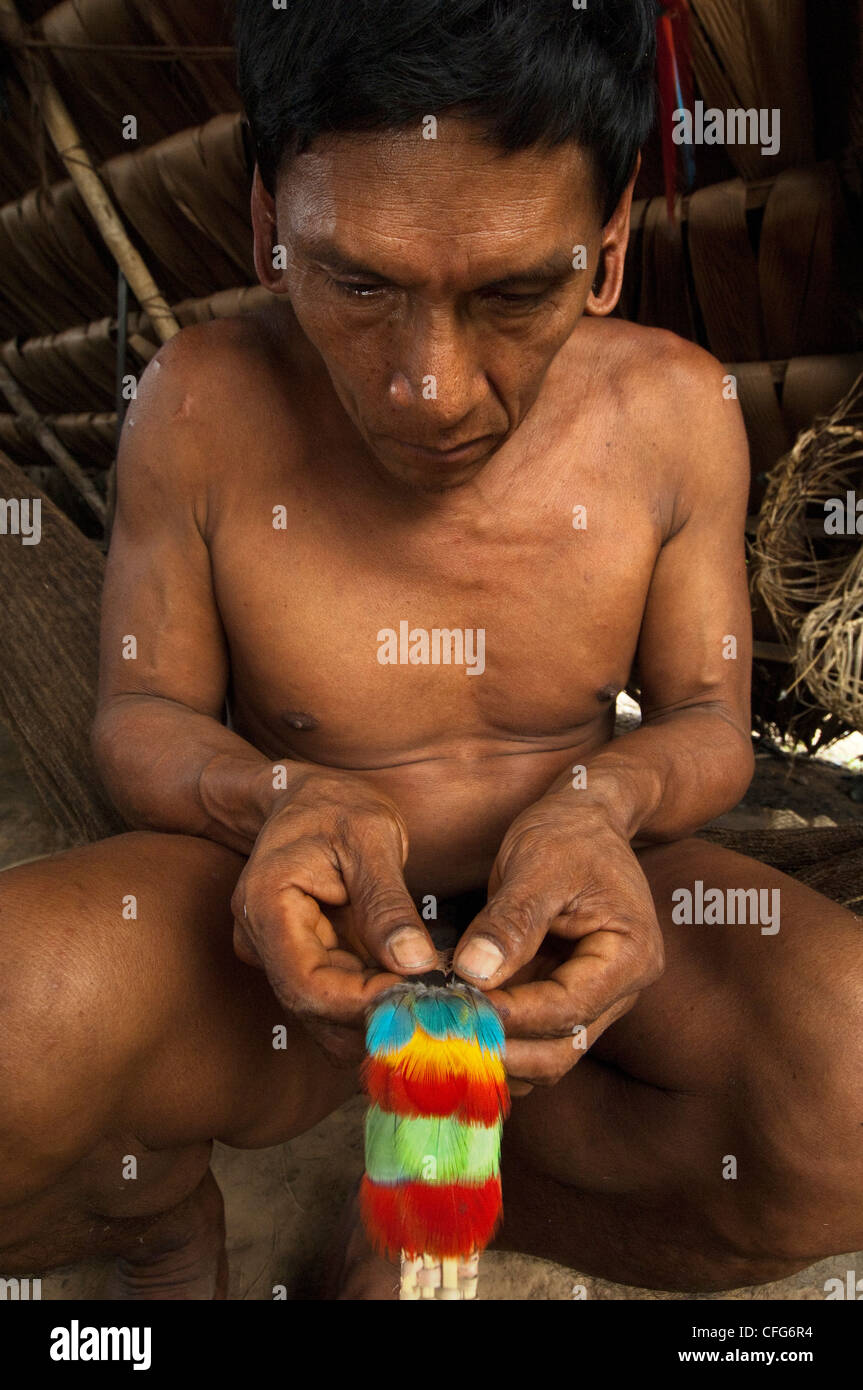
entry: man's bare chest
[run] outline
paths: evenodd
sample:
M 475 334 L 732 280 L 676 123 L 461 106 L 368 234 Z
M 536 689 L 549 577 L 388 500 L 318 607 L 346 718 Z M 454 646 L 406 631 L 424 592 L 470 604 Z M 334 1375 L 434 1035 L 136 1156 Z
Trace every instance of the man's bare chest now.
M 659 542 L 654 514 L 605 489 L 584 485 L 580 501 L 558 495 L 537 497 L 536 507 L 487 519 L 482 527 L 396 525 L 354 515 L 344 504 L 280 507 L 269 488 L 234 508 L 211 539 L 214 589 L 229 646 L 234 701 L 259 745 L 280 749 L 298 737 L 304 756 L 339 766 L 384 767 L 406 755 L 451 757 L 490 747 L 543 750 L 570 746 L 607 718 L 608 707 L 629 676 Z

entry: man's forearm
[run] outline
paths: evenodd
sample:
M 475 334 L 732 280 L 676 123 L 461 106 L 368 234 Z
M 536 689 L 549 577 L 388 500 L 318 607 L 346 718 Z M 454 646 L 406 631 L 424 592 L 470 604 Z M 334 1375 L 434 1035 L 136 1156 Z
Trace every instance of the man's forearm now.
M 245 740 L 210 717 L 173 702 L 146 695 L 118 696 L 100 712 L 93 729 L 93 744 L 98 768 L 111 798 L 128 823 L 137 827 L 200 835 L 247 854 L 282 789 L 274 786 L 274 764 Z M 294 764 L 280 759 L 289 776 Z
M 568 771 L 550 788 L 551 794 L 575 798 L 575 806 L 594 808 L 611 820 L 625 838 L 637 844 L 659 843 L 685 837 L 738 803 L 751 781 L 754 765 L 750 736 L 714 707 L 700 705 L 666 714 L 615 739 L 585 762 L 584 786 Z

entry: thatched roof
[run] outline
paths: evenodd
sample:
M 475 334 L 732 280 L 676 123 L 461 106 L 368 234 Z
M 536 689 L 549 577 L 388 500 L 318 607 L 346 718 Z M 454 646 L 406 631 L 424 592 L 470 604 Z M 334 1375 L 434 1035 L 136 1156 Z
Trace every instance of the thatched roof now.
M 693 0 L 693 45 L 698 94 L 708 105 L 781 108 L 782 142 L 778 157 L 749 146 L 703 147 L 697 151 L 700 189 L 684 206 L 676 226 L 664 216 L 656 141 L 647 149 L 623 311 L 647 323 L 660 323 L 699 340 L 723 360 L 737 364 L 852 352 L 863 347 L 854 294 L 852 240 L 847 201 L 856 192 L 847 156 L 861 115 L 835 66 L 826 94 L 819 65 L 820 46 L 809 43 L 804 0 Z M 18 13 L 32 21 L 30 53 L 45 63 L 137 247 L 171 305 L 254 285 L 248 214 L 249 171 L 230 49 L 233 4 L 223 0 L 67 0 L 52 6 L 37 0 L 20 0 Z M 74 418 L 113 410 L 116 266 L 45 132 L 18 68 L 7 61 L 0 166 L 0 352 L 41 411 Z M 81 461 L 104 467 L 98 424 L 80 421 Z M 155 335 L 133 316 L 131 366 L 142 366 Z M 15 455 L 20 450 L 10 420 L 0 422 L 0 436 Z M 777 431 L 765 449 L 758 440 L 758 472 L 781 436 Z M 124 115 L 137 119 L 137 141 L 124 139 Z

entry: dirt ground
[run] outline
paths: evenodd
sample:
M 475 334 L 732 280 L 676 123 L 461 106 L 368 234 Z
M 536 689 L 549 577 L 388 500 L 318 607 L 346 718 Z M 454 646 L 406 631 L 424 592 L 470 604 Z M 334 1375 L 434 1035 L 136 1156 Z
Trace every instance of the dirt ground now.
M 756 751 L 756 772 L 750 789 L 737 808 L 716 820 L 716 824 L 742 829 L 757 826 L 765 828 L 791 828 L 805 825 L 818 826 L 836 825 L 863 819 L 863 772 L 849 770 L 828 762 L 779 752 L 765 746 Z
M 323 1256 L 340 1213 L 363 1169 L 362 1101 L 358 1096 L 303 1136 L 287 1144 L 259 1151 L 240 1151 L 217 1144 L 213 1166 L 226 1200 L 231 1300 L 312 1299 L 317 1296 Z M 823 1299 L 825 1280 L 837 1276 L 844 1282 L 847 1269 L 863 1269 L 863 1252 L 834 1257 L 780 1282 L 718 1294 L 667 1293 L 613 1284 L 543 1260 L 490 1251 L 482 1259 L 480 1293 L 485 1300 L 522 1301 L 569 1301 L 575 1298 L 708 1301 L 785 1299 L 796 1300 Z M 718 822 L 736 827 L 840 824 L 863 816 L 863 776 L 824 764 L 792 760 L 761 749 L 753 785 L 742 804 Z M 0 868 L 63 849 L 62 838 L 50 827 L 4 727 L 0 724 Z M 68 1267 L 43 1277 L 43 1298 L 53 1300 L 99 1299 L 107 1267 L 96 1263 Z

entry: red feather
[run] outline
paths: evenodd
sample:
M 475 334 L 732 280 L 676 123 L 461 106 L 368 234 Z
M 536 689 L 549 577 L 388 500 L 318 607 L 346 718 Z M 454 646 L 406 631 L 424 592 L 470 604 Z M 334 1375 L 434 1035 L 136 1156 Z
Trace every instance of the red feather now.
M 362 1075 L 363 1085 L 371 1101 L 387 1112 L 407 1116 L 450 1116 L 463 1122 L 489 1126 L 506 1117 L 509 1110 L 508 1089 L 493 1079 L 480 1080 L 461 1075 L 425 1079 L 415 1074 L 407 1078 L 400 1069 L 377 1057 L 368 1057 L 363 1064 Z
M 360 1205 L 367 1232 L 375 1249 L 385 1257 L 396 1258 L 402 1250 L 411 1258 L 427 1253 L 440 1258 L 468 1257 L 477 1249 L 483 1249 L 491 1239 L 502 1214 L 501 1179 L 495 1177 L 480 1185 L 455 1184 L 437 1185 L 415 1182 L 390 1186 L 375 1183 L 364 1175 L 360 1190 Z

